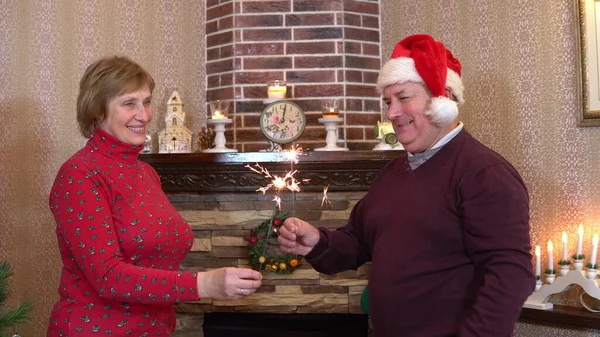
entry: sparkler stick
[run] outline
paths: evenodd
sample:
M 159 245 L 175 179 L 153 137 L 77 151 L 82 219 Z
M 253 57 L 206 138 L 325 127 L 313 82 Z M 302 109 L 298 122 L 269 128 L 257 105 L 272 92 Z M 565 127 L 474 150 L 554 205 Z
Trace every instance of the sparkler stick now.
M 299 162 L 298 161 L 298 157 L 299 155 L 303 155 L 303 150 L 300 146 L 292 145 L 292 146 L 289 150 L 285 150 L 284 149 L 283 154 L 286 159 L 286 160 L 290 162 L 291 171 L 294 171 L 294 164 Z M 295 216 L 295 192 L 296 191 L 292 190 L 292 216 Z
M 272 214 L 270 219 L 268 228 L 267 232 L 266 236 L 267 235 L 261 256 L 265 256 L 267 245 L 268 247 L 268 241 L 273 230 L 273 221 L 274 217 L 280 209 L 281 201 L 280 197 L 278 195 L 274 197 L 273 201 L 275 202 L 274 205 Z M 260 263 L 259 271 L 260 270 L 262 270 L 263 263 Z

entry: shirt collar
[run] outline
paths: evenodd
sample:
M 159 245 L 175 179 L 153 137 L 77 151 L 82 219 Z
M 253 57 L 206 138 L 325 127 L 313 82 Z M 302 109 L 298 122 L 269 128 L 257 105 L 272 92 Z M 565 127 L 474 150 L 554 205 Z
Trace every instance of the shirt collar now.
M 409 166 L 411 170 L 414 170 L 424 163 L 432 157 L 445 145 L 457 135 L 464 127 L 462 122 L 459 122 L 459 125 L 456 127 L 434 144 L 434 146 L 428 150 L 422 153 L 414 154 L 407 151 L 408 159 Z

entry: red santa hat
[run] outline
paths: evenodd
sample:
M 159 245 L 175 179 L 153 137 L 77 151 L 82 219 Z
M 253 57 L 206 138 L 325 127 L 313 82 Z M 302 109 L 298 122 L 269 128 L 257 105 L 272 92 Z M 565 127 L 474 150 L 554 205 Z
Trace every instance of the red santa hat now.
M 395 46 L 390 60 L 383 66 L 378 77 L 377 86 L 379 93 L 383 92 L 384 88 L 390 85 L 407 82 L 413 82 L 425 84 L 433 95 L 432 103 L 429 112 L 433 123 L 439 126 L 444 126 L 452 122 L 458 115 L 458 103 L 464 103 L 463 92 L 464 88 L 461 77 L 461 64 L 441 42 L 435 40 L 429 35 L 420 34 L 407 37 L 401 41 Z M 447 89 L 451 92 L 456 101 L 447 95 Z

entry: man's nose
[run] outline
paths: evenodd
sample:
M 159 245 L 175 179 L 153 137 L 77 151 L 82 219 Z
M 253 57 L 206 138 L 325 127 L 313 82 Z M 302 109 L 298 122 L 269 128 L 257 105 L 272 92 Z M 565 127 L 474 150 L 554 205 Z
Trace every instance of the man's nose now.
M 386 117 L 390 120 L 396 119 L 396 118 L 400 117 L 403 113 L 403 111 L 400 104 L 396 103 L 390 103 L 390 105 L 389 105 L 386 113 Z

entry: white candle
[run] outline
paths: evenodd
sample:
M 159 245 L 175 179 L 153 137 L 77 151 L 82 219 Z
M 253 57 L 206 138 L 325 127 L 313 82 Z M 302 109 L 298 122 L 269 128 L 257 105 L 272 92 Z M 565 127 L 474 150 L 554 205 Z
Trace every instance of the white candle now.
M 553 245 L 551 239 L 550 241 L 549 239 L 547 249 L 548 247 L 548 269 L 552 270 L 554 269 L 553 266 Z
M 541 272 L 540 257 L 541 252 L 540 251 L 540 246 L 538 245 L 537 244 L 535 249 L 536 261 L 536 276 L 541 276 Z
M 578 230 L 578 234 L 577 249 L 576 254 L 578 255 L 582 255 L 582 250 L 583 232 L 583 226 L 581 225 L 579 225 Z
M 593 242 L 592 255 L 590 261 L 590 262 L 592 265 L 592 266 L 596 264 L 597 253 L 598 241 L 598 234 L 594 234 L 593 238 Z
M 567 259 L 568 261 L 568 250 L 567 246 L 568 242 L 568 239 L 567 235 L 565 231 L 563 231 L 562 236 L 562 260 L 566 261 Z

